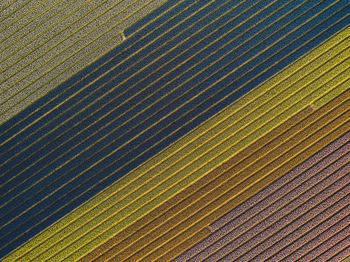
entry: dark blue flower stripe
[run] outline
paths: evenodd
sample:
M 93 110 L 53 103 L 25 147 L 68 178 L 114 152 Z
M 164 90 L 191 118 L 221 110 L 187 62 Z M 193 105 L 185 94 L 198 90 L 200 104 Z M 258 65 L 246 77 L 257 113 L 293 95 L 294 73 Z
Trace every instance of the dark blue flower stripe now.
M 0 182 L 1 186 L 0 207 L 0 257 L 6 254 L 147 160 L 206 120 L 344 27 L 349 25 L 349 4 L 347 0 L 331 1 L 250 0 L 246 1 L 171 1 L 124 32 L 129 38 L 116 48 L 0 127 Z

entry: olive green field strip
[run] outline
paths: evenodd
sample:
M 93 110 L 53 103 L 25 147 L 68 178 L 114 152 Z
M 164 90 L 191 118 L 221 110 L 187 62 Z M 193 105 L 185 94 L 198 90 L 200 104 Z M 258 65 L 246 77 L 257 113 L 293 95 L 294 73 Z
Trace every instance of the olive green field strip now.
M 192 233 L 196 230 L 201 231 L 215 220 L 211 221 L 213 217 L 217 218 L 224 214 L 223 210 L 234 207 L 253 195 L 286 172 L 286 166 L 291 169 L 298 165 L 299 161 L 290 159 L 294 158 L 303 161 L 305 155 L 317 151 L 320 145 L 329 142 L 324 136 L 328 138 L 339 134 L 339 132 L 331 132 L 349 118 L 349 111 L 346 115 L 346 110 L 350 104 L 349 98 L 350 92 L 348 92 L 346 101 L 342 103 L 343 95 L 335 102 L 323 107 L 298 123 L 292 123 L 303 116 L 299 115 L 274 130 L 261 140 L 269 141 L 266 145 L 257 142 L 255 146 L 262 148 L 258 151 L 246 153 L 243 151 L 230 161 L 232 166 L 225 171 L 207 175 L 184 191 L 186 191 L 185 198 L 182 202 L 162 215 L 158 212 L 157 218 L 147 225 L 149 232 L 139 240 L 140 236 L 129 237 L 108 253 L 114 255 L 112 261 L 138 261 L 142 259 L 149 261 L 156 261 L 157 257 L 154 255 L 162 249 L 166 252 L 187 239 L 186 228 Z M 101 255 L 97 261 L 108 261 L 110 257 Z M 184 252 L 181 249 L 190 247 L 188 243 L 175 252 Z M 169 261 L 173 257 L 165 256 L 160 261 Z M 248 157 L 238 162 L 240 157 L 249 153 Z M 302 115 L 311 114 L 306 109 Z M 341 133 L 348 127 L 340 127 Z M 149 257 L 145 256 L 152 251 L 155 252 Z M 123 247 L 129 243 L 129 245 L 124 251 Z M 163 245 L 169 241 L 173 246 L 167 244 Z M 140 230 L 147 232 L 147 228 Z M 303 157 L 295 157 L 302 154 Z M 317 144 L 319 140 L 324 141 Z M 175 237 L 174 241 L 170 240 Z
M 75 260 L 82 257 L 101 244 L 179 192 L 216 168 L 246 147 L 287 119 L 312 103 L 316 109 L 341 93 L 348 88 L 349 64 L 348 58 L 349 54 L 349 28 L 346 28 L 258 87 L 247 94 L 218 114 L 141 166 L 133 171 L 50 227 L 37 235 L 5 258 L 5 262 L 20 258 L 24 260 L 30 259 L 55 261 L 64 259 Z
M 0 65 L 1 74 L 0 85 L 0 123 L 5 121 L 45 94 L 112 49 L 125 38 L 122 31 L 167 1 L 163 0 L 140 0 L 134 1 L 130 0 L 114 1 L 109 0 L 65 1 L 60 0 L 26 1 L 21 0 L 11 4 L 1 12 Z
M 157 107 L 162 101 L 140 115 L 135 108 L 144 109 L 142 104 L 131 103 L 130 99 L 113 99 L 122 92 L 133 95 L 150 82 L 157 80 L 150 88 L 158 88 L 158 74 L 165 73 L 174 68 L 167 63 L 170 58 L 185 49 L 178 46 L 170 56 L 163 57 L 164 52 L 156 51 L 162 58 L 159 64 L 163 71 L 157 71 L 149 77 L 140 71 L 135 78 L 124 82 L 124 77 L 112 78 L 107 87 L 99 88 L 100 81 L 96 84 L 83 86 L 101 74 L 95 74 L 77 87 L 64 83 L 1 126 L 4 133 L 2 139 L 12 139 L 1 146 L 4 151 L 1 155 L 4 160 L 0 167 L 4 183 L 1 210 L 2 216 L 2 245 L 1 254 L 6 255 L 32 237 L 45 229 L 112 183 L 129 172 L 183 135 L 203 121 L 213 115 L 225 106 L 275 73 L 348 24 L 350 17 L 347 13 L 350 6 L 345 0 L 328 2 L 324 1 L 315 3 L 308 0 L 301 3 L 288 0 L 269 1 L 221 2 L 186 0 L 176 10 L 181 24 L 156 43 L 161 44 L 176 36 L 181 35 L 177 40 L 181 41 L 188 37 L 186 48 L 201 38 L 207 39 L 208 33 L 203 29 L 197 39 L 192 33 L 202 28 L 197 25 L 211 25 L 208 31 L 215 31 L 233 17 L 239 16 L 239 20 L 228 25 L 222 34 L 255 13 L 259 13 L 258 17 L 253 17 L 239 32 L 243 31 L 253 24 L 259 25 L 251 32 L 265 32 L 259 39 L 264 39 L 264 44 L 259 46 L 257 52 L 262 51 L 264 55 L 260 60 L 260 55 L 250 62 L 247 70 L 239 69 L 240 76 L 233 65 L 242 66 L 238 58 L 234 60 L 225 58 L 225 64 L 219 63 L 222 74 L 216 74 L 217 66 L 200 74 L 207 83 L 191 81 L 177 90 L 176 85 L 167 86 L 158 93 L 168 98 L 162 91 L 173 93 L 169 97 L 177 102 L 158 113 Z M 149 62 L 148 57 L 159 59 L 148 45 L 147 51 L 135 56 L 136 51 L 124 53 L 119 58 L 132 57 L 111 73 L 118 73 L 125 70 L 132 74 L 147 62 L 141 63 L 129 70 L 129 62 L 134 63 L 137 58 Z M 116 53 L 131 45 L 151 30 L 148 26 L 144 31 L 118 45 L 111 53 Z M 287 14 L 281 26 L 265 26 L 265 18 L 272 22 Z M 60 96 L 38 113 L 31 113 L 59 92 Z M 198 97 L 205 101 L 198 107 L 193 106 L 202 101 L 196 98 L 188 99 L 188 93 L 194 95 L 208 89 Z M 152 29 L 170 16 L 165 15 L 150 26 Z M 130 130 L 132 125 L 125 119 L 130 116 L 138 128 Z M 141 146 L 147 149 L 139 158 L 130 159 L 139 153 Z M 134 109 L 126 117 L 119 112 L 130 108 Z M 161 28 L 167 30 L 176 23 L 171 21 Z M 165 32 L 161 30 L 146 39 L 150 40 Z M 114 59 L 112 63 L 104 68 L 108 70 L 121 59 Z M 141 81 L 141 87 L 133 81 L 146 77 L 148 81 Z M 148 89 L 137 96 L 141 100 L 144 94 L 149 98 Z M 68 102 L 55 107 L 74 92 Z M 224 54 L 228 51 L 235 58 L 235 51 L 226 47 Z M 137 139 L 128 142 L 129 134 L 135 134 Z M 253 35 L 244 32 L 241 37 L 245 40 Z M 286 37 L 282 34 L 290 29 L 295 32 Z M 197 113 L 203 113 L 193 121 L 188 119 Z M 218 80 L 224 85 L 210 85 L 212 81 Z M 190 105 L 195 108 L 189 112 L 180 116 L 184 110 L 189 110 Z M 96 94 L 96 98 L 84 96 L 90 92 Z M 217 41 L 211 36 L 212 41 L 207 41 L 202 44 L 210 44 Z M 219 44 L 225 44 L 232 37 L 227 37 Z M 142 48 L 146 42 L 137 43 L 137 48 Z M 153 96 L 145 101 L 153 102 L 157 95 Z M 162 121 L 148 129 L 160 117 Z M 128 135 L 120 137 L 124 127 Z M 272 41 L 277 44 L 264 50 Z M 114 75 L 109 75 L 102 79 L 108 81 Z M 148 72 L 154 69 L 153 64 L 147 67 Z M 256 54 L 249 51 L 247 59 Z M 211 16 L 207 16 L 211 11 L 219 9 Z M 197 14 L 188 20 L 183 19 L 193 14 Z M 180 28 L 185 29 L 187 34 L 180 33 Z M 179 42 L 171 41 L 170 48 Z M 215 91 L 221 88 L 225 87 L 225 92 Z M 165 114 L 169 114 L 165 121 L 161 118 Z M 130 27 L 124 32 L 129 37 Z M 174 110 L 175 105 L 180 107 L 181 111 Z M 191 78 L 194 74 L 186 74 L 186 78 Z M 130 150 L 133 154 L 126 154 L 125 149 Z M 281 48 L 280 52 L 275 51 L 275 46 Z M 259 4 L 252 9 L 252 2 Z M 125 83 L 131 83 L 133 90 L 129 92 L 130 85 Z M 233 92 L 238 89 L 231 97 L 227 92 Z M 197 3 L 189 9 L 189 3 Z M 221 16 L 218 22 L 210 22 Z M 277 41 L 280 33 L 283 41 Z M 244 80 L 251 77 L 255 77 L 252 81 Z M 195 12 L 206 6 L 199 14 Z M 182 120 L 190 122 L 183 126 Z M 171 6 L 178 1 L 165 4 Z M 239 45 L 245 41 L 234 41 Z M 169 81 L 162 78 L 166 86 Z M 18 124 L 14 129 L 10 123 Z M 243 5 L 236 11 L 236 5 Z M 248 13 L 242 16 L 240 10 Z M 257 41 L 249 41 L 254 46 Z M 54 111 L 46 114 L 54 106 Z M 91 115 L 92 110 L 97 110 L 95 114 Z M 145 24 L 137 22 L 138 27 Z M 205 48 L 204 54 L 211 49 Z M 195 48 L 190 50 L 194 52 L 199 50 Z M 215 53 L 220 48 L 213 48 Z M 118 118 L 107 124 L 114 117 Z M 106 59 L 107 55 L 97 61 Z M 242 53 L 247 50 L 241 47 Z M 175 124 L 173 116 L 177 117 Z M 226 67 L 227 63 L 233 67 Z M 166 71 L 163 64 L 167 64 Z M 198 59 L 203 57 L 197 54 Z M 94 122 L 99 117 L 98 123 Z

